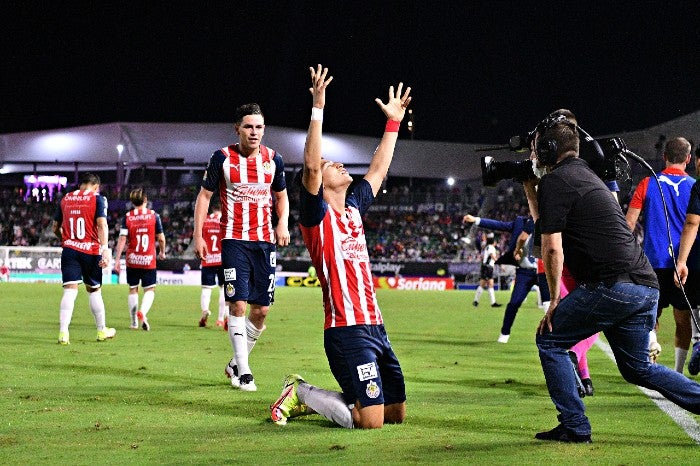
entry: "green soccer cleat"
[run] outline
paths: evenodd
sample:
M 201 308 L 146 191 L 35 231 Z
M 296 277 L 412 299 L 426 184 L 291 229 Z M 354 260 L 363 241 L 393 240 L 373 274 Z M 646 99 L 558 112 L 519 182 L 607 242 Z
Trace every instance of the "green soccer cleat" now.
M 59 344 L 64 345 L 68 345 L 70 344 L 69 337 L 69 332 L 65 331 L 67 332 L 59 332 L 58 341 Z
M 287 419 L 310 413 L 307 405 L 300 403 L 297 392 L 298 384 L 305 382 L 299 374 L 291 374 L 284 379 L 282 392 L 279 398 L 270 406 L 271 414 L 271 418 L 274 423 L 281 426 L 286 425 Z
M 116 333 L 116 329 L 107 327 L 106 327 L 102 330 L 97 332 L 97 341 L 100 342 L 105 341 L 114 337 Z

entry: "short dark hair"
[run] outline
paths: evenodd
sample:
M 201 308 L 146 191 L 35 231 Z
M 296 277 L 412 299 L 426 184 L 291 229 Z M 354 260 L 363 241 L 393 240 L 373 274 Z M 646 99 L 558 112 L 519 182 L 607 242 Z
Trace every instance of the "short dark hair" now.
M 234 118 L 235 124 L 241 124 L 244 117 L 248 115 L 260 115 L 264 118 L 260 105 L 256 103 L 250 103 L 239 106 L 235 111 Z
M 139 207 L 144 204 L 144 202 L 147 196 L 143 188 L 134 188 L 130 193 L 130 201 L 135 207 Z
M 87 172 L 89 173 L 84 173 L 80 178 L 80 184 L 83 185 L 100 185 L 101 183 L 100 177 L 96 174 Z
M 574 151 L 578 156 L 579 150 L 579 136 L 575 124 L 567 120 L 553 124 L 551 127 L 544 130 L 540 137 L 553 140 L 556 144 L 556 153 L 557 157 L 567 152 Z
M 667 161 L 673 164 L 684 162 L 691 151 L 691 144 L 686 138 L 680 137 L 676 137 L 667 141 L 664 151 L 664 155 Z

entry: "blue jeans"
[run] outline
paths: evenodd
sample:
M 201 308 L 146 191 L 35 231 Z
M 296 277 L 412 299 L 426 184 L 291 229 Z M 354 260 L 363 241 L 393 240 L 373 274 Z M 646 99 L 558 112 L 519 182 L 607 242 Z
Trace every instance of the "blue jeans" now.
M 584 413 L 585 407 L 577 392 L 573 370 L 567 351 L 576 343 L 600 331 L 604 333 L 615 356 L 618 369 L 626 381 L 660 392 L 664 396 L 681 407 L 696 414 L 700 414 L 700 385 L 681 374 L 659 364 L 650 364 L 648 354 L 649 334 L 655 323 L 659 292 L 655 288 L 623 282 L 609 287 L 602 283 L 594 284 L 584 284 L 576 288 L 558 304 L 552 319 L 552 331 L 537 336 L 536 341 L 543 370 L 550 396 L 559 413 L 559 422 L 577 434 L 584 435 L 591 433 L 590 423 Z

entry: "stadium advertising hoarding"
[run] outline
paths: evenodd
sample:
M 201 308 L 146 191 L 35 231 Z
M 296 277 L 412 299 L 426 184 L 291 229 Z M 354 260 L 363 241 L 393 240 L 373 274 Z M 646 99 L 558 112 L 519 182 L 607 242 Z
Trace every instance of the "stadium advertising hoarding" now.
M 6 266 L 9 270 L 9 281 L 16 282 L 39 282 L 62 283 L 61 266 L 61 259 L 62 247 L 35 247 L 13 246 L 0 246 L 0 266 Z M 103 274 L 103 283 L 116 283 L 116 277 L 112 277 L 112 268 L 105 268 Z

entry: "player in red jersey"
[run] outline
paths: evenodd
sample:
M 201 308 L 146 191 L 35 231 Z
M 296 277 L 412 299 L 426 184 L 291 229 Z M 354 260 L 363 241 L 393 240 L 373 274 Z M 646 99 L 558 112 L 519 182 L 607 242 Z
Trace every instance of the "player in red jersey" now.
M 143 188 L 135 188 L 130 193 L 130 200 L 134 208 L 128 211 L 124 216 L 116 249 L 114 270 L 119 274 L 121 270 L 120 257 L 126 246 L 126 279 L 129 286 L 128 305 L 131 320 L 130 328 L 138 329 L 140 320 L 142 329 L 149 332 L 150 325 L 147 315 L 154 301 L 157 274 L 156 269 L 156 241 L 159 247 L 158 259 L 165 260 L 165 238 L 160 217 L 154 210 L 148 208 L 148 198 Z M 138 291 L 139 283 L 143 289 L 143 295 L 140 308 Z
M 247 357 L 265 328 L 264 321 L 274 297 L 276 262 L 276 247 L 289 245 L 288 217 L 289 208 L 283 162 L 280 154 L 261 144 L 265 126 L 262 112 L 258 104 L 247 104 L 236 109 L 235 128 L 240 142 L 216 151 L 210 159 L 195 205 L 194 247 L 196 256 L 201 259 L 209 255 L 203 236 L 203 228 L 212 195 L 217 190 L 221 201 L 222 261 L 225 284 L 224 290 L 229 309 L 228 330 L 234 356 L 224 369 L 233 387 L 246 391 L 256 391 L 256 387 Z M 277 225 L 273 227 L 272 214 L 273 205 L 278 219 Z M 250 302 L 250 313 L 246 319 L 246 312 Z
M 271 419 L 278 425 L 285 425 L 289 417 L 316 412 L 346 428 L 380 428 L 385 423 L 401 423 L 405 417 L 405 384 L 400 365 L 387 336 L 374 288 L 362 217 L 373 202 L 387 173 L 394 154 L 400 123 L 411 100 L 409 87 L 402 93 L 403 83 L 389 89 L 389 101 L 385 104 L 375 99 L 387 119 L 385 131 L 364 178 L 348 193 L 348 189 L 353 180 L 343 164 L 322 158 L 322 115 L 325 104 L 325 91 L 332 78 L 327 76 L 328 69 L 318 65 L 317 70 L 311 69 L 313 103 L 312 114 L 306 141 L 300 191 L 300 227 L 322 287 L 325 317 L 324 330 L 324 346 L 331 370 L 341 389 L 341 393 L 322 389 L 308 384 L 298 375 L 286 376 L 282 395 L 271 406 Z
M 94 317 L 97 330 L 97 341 L 104 341 L 115 336 L 116 330 L 105 325 L 105 307 L 101 293 L 102 277 L 102 269 L 108 266 L 111 258 L 108 248 L 107 200 L 99 194 L 100 178 L 94 174 L 88 173 L 81 176 L 79 189 L 66 193 L 61 202 L 54 216 L 53 227 L 54 234 L 61 239 L 63 248 L 61 260 L 63 295 L 60 304 L 59 333 L 58 342 L 63 345 L 69 345 L 69 328 L 78 292 L 78 285 L 84 282 L 88 293 L 89 305 Z
M 221 260 L 221 206 L 212 204 L 210 207 L 211 212 L 206 218 L 203 225 L 202 235 L 207 248 L 207 255 L 201 259 L 201 285 L 200 304 L 202 313 L 199 323 L 199 327 L 206 327 L 208 317 L 212 313 L 209 309 L 211 299 L 212 291 L 217 286 L 219 290 L 218 299 L 218 315 L 216 323 L 216 327 L 226 327 L 226 306 L 223 287 L 224 281 L 223 270 Z

